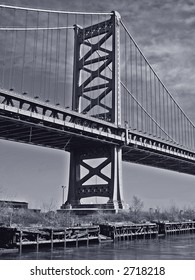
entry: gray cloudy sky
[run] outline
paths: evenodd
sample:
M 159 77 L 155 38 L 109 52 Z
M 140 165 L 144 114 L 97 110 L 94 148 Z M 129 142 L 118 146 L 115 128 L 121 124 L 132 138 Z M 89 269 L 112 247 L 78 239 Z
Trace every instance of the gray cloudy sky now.
M 28 0 L 0 0 L 0 4 L 6 4 L 42 8 L 75 11 L 92 11 L 109 12 L 115 9 L 121 14 L 123 21 L 149 61 L 167 87 L 190 118 L 195 124 L 195 55 L 194 51 L 195 47 L 195 1 L 177 0 L 99 0 Z M 43 203 L 53 201 L 58 207 L 61 203 L 61 185 L 68 185 L 68 154 L 63 152 L 8 142 L 0 141 L 0 187 L 2 190 L 2 197 L 29 201 L 31 207 L 42 207 Z M 181 207 L 189 205 L 195 206 L 195 178 L 191 176 L 135 165 L 124 163 L 123 168 L 124 191 L 126 199 L 129 203 L 133 195 L 136 195 L 143 199 L 146 207 L 166 207 L 173 203 Z

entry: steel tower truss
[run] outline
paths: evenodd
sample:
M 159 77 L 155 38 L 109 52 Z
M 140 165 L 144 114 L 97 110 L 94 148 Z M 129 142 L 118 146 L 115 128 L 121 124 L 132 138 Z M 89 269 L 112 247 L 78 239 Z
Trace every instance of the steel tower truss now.
M 98 118 L 113 123 L 118 127 L 121 123 L 121 117 L 120 74 L 120 58 L 119 60 L 120 52 L 119 48 L 120 42 L 120 35 L 119 28 L 120 16 L 117 12 L 113 12 L 113 14 L 109 20 L 84 28 L 75 25 L 74 69 L 73 88 L 72 110 L 85 114 L 88 116 Z M 70 204 L 73 207 L 79 207 L 81 198 L 99 196 L 108 198 L 108 203 L 103 207 L 115 209 L 123 208 L 122 183 L 122 176 L 121 171 L 122 157 L 121 148 L 114 145 L 100 146 L 83 147 L 78 144 L 71 147 L 70 154 L 70 166 L 69 189 L 67 202 L 61 207 L 63 208 Z M 87 174 L 82 175 L 82 168 L 87 169 Z M 92 166 L 91 162 L 95 160 L 97 166 Z

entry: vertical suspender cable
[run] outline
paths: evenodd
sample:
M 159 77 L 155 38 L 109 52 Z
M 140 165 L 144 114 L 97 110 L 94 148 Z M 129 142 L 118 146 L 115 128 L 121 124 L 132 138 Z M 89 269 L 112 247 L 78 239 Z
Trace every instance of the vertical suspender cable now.
M 135 72 L 136 64 L 135 66 L 136 62 L 135 57 L 135 52 L 136 50 L 134 44 L 133 45 L 133 62 L 134 62 L 133 66 L 134 66 L 133 70 L 132 81 L 133 89 L 132 93 L 135 94 L 136 94 L 136 85 L 135 87 L 136 82 L 135 77 L 136 77 Z M 134 99 L 133 110 L 133 130 L 136 130 L 136 103 Z
M 191 123 L 190 122 L 190 127 L 191 141 L 191 149 L 193 149 L 193 135 L 192 130 L 193 132 L 193 127 Z
M 177 135 L 177 142 L 179 145 L 179 124 L 178 126 L 179 122 L 179 118 L 178 113 L 179 112 L 177 104 L 176 105 L 176 121 Z
M 177 144 L 177 132 L 176 119 L 176 106 L 175 102 L 173 102 L 174 108 L 174 124 L 175 136 L 175 140 Z
M 83 96 L 85 94 L 84 91 L 84 86 L 85 76 L 86 74 L 84 70 L 82 70 L 84 68 L 85 64 L 84 57 L 85 53 L 84 48 L 85 50 L 85 43 L 84 45 L 85 37 L 85 32 L 84 30 L 85 26 L 84 28 L 85 25 L 83 21 L 83 35 L 81 47 L 80 52 L 81 52 L 82 62 L 82 66 L 80 73 L 81 89 L 81 95 Z M 82 101 L 83 103 L 83 99 L 82 97 Z M 84 22 L 84 17 L 83 20 Z M 91 106 L 91 101 L 90 104 Z
M 128 127 L 131 127 L 131 123 L 130 119 L 131 121 L 131 115 L 130 117 L 131 111 L 131 97 L 128 93 L 128 110 L 127 114 L 128 112 L 128 116 L 127 120 L 128 122 Z M 129 61 L 128 66 L 129 64 L 128 71 L 128 77 L 129 85 L 131 82 L 131 78 L 130 76 L 131 72 L 130 74 L 131 70 L 130 71 L 131 67 L 131 62 L 132 64 L 131 58 L 129 52 L 128 53 Z M 128 49 L 130 50 L 130 37 L 128 41 L 129 47 Z M 130 86 L 130 87 L 128 86 L 130 88 L 132 87 Z
M 169 119 L 170 115 L 169 108 L 169 97 L 166 91 L 166 90 L 165 88 L 166 96 L 166 100 L 167 112 L 166 116 L 167 120 L 167 130 L 169 136 L 170 134 Z
M 190 124 L 188 120 L 187 121 L 187 125 L 188 129 L 187 129 L 188 143 L 188 148 L 190 148 L 190 132 L 189 134 L 190 126 L 189 128 Z
M 186 123 L 186 118 L 184 112 L 183 114 L 183 129 L 184 135 L 183 136 L 184 142 L 184 146 L 187 147 L 187 143 L 186 134 L 186 128 L 187 130 Z
M 9 80 L 8 84 L 9 88 L 12 88 L 12 77 L 13 67 L 15 59 L 15 54 L 14 50 L 15 52 L 16 41 L 15 43 L 16 39 L 16 32 L 18 31 L 11 31 L 11 37 L 12 35 L 10 46 L 12 49 L 11 51 L 9 71 Z M 14 9 L 14 13 L 13 17 L 12 26 L 15 27 L 16 10 L 17 9 Z
M 163 103 L 163 111 L 162 109 L 163 113 L 163 126 L 165 127 L 163 127 L 165 131 L 167 131 L 165 117 L 166 117 L 166 113 L 165 100 L 165 90 L 163 85 L 162 86 Z M 165 134 L 163 138 L 167 136 Z
M 94 82 L 92 76 L 93 67 L 92 62 L 92 53 L 93 55 L 92 48 L 93 41 L 92 36 L 92 25 L 93 23 L 92 14 L 90 18 L 91 22 L 91 29 L 90 27 L 91 35 L 90 42 L 91 46 L 90 53 L 90 72 L 91 70 L 90 77 L 90 109 L 92 105 L 92 100 L 94 97 L 94 92 L 92 91 L 92 87 Z M 97 115 L 99 114 L 99 107 L 95 108 L 98 110 L 96 113 Z
M 174 117 L 173 104 L 174 104 L 173 99 L 169 100 L 171 101 L 170 104 L 171 118 L 171 127 L 172 135 L 171 135 L 173 139 L 175 138 L 174 129 Z
M 186 117 L 186 125 L 187 131 L 186 135 L 187 141 L 187 148 L 189 148 L 189 123 Z
M 161 86 L 160 81 L 158 78 L 158 83 L 159 97 L 159 123 L 161 128 L 162 126 L 162 118 L 161 113 L 162 115 L 161 102 L 161 89 L 160 84 Z M 162 138 L 162 130 L 160 130 L 159 133 L 159 137 Z
M 150 95 L 151 109 L 151 114 L 152 118 L 154 118 L 153 111 L 153 99 L 152 92 L 153 94 L 152 87 L 152 72 L 150 67 L 149 72 L 150 76 L 149 74 L 150 86 Z M 152 119 L 151 122 L 151 133 L 154 137 L 153 123 Z
M 84 45 L 85 37 L 85 30 L 83 30 L 82 46 L 81 44 L 82 48 L 81 51 L 82 51 L 81 55 L 82 59 L 82 68 L 80 68 L 83 69 L 85 65 L 84 57 L 85 53 L 85 43 Z M 84 91 L 84 87 L 85 75 L 86 75 L 85 71 L 83 71 L 81 70 L 80 73 L 81 86 L 81 90 L 82 96 L 85 94 Z M 85 29 L 85 14 L 83 17 L 83 29 Z M 90 101 L 90 112 L 91 110 L 91 99 Z
M 59 27 L 60 15 L 58 12 L 57 17 L 57 24 L 58 30 L 57 28 L 57 33 L 56 37 L 57 35 L 56 50 L 56 70 L 55 81 L 56 79 L 55 84 L 56 98 L 55 105 L 58 105 L 59 103 L 59 84 L 58 86 L 59 80 L 59 66 L 60 60 L 59 62 L 60 54 L 60 32 Z
M 178 109 L 178 128 L 179 140 L 179 144 L 181 144 L 181 134 L 180 131 L 181 133 L 180 126 L 180 113 L 181 109 L 180 111 L 179 107 L 177 107 Z
M 25 27 L 26 29 L 24 34 L 25 38 L 24 36 L 24 43 L 23 54 L 23 58 L 22 73 L 21 88 L 21 92 L 23 92 L 24 83 L 25 69 L 24 71 L 26 59 L 26 49 L 27 35 L 27 31 L 28 15 L 28 11 L 29 10 L 25 11 Z
M 48 92 L 46 92 L 46 88 L 47 82 L 49 77 L 47 77 L 48 73 L 47 69 L 48 67 L 48 57 L 49 41 L 49 34 L 50 18 L 50 13 L 47 13 L 47 23 L 46 40 L 46 54 L 45 65 L 44 76 L 43 93 L 43 99 L 44 101 L 48 100 Z M 48 74 L 51 75 L 51 73 Z
M 141 74 L 140 72 L 141 78 L 141 102 L 142 106 L 144 106 L 143 101 L 143 83 L 142 79 L 143 81 L 142 70 L 142 56 L 140 52 L 139 51 L 140 57 L 140 70 Z M 144 123 L 143 116 L 143 111 L 141 107 L 141 131 L 144 132 L 144 128 L 143 121 Z
M 66 29 L 65 34 L 65 54 L 64 59 L 65 57 L 64 73 L 64 107 L 67 107 L 68 102 L 66 105 L 67 100 L 66 102 L 66 94 L 68 94 L 68 91 L 66 91 L 67 87 L 67 68 L 68 60 L 67 62 L 68 54 L 68 29 Z M 65 26 L 68 26 L 69 22 L 69 16 L 67 13 L 67 20 L 66 24 L 68 24 Z
M 48 94 L 48 100 L 46 101 L 50 101 L 50 94 L 52 91 L 53 86 L 51 89 L 52 83 L 52 79 L 53 81 L 52 76 L 53 71 L 52 66 L 52 59 L 53 53 L 52 55 L 53 47 L 53 30 L 51 30 L 50 46 L 50 60 L 49 69 L 49 73 L 51 73 L 51 76 L 49 80 L 49 85 L 48 89 L 49 87 Z
M 186 147 L 188 148 L 189 147 L 189 143 L 188 130 L 188 121 L 186 117 Z
M 104 72 L 104 76 L 106 76 L 107 78 L 108 70 L 107 60 L 104 60 L 104 68 L 105 68 Z M 104 92 L 104 98 L 103 96 L 104 107 L 106 104 L 106 96 L 107 90 L 106 81 L 105 83 Z M 106 15 L 104 18 L 105 31 L 107 27 L 106 26 Z M 107 49 L 107 38 L 104 43 L 105 43 L 104 48 Z M 106 120 L 106 109 L 104 108 L 105 115 L 104 117 Z M 111 74 L 111 76 L 113 72 L 114 74 L 113 69 L 112 67 Z M 98 17 L 98 23 L 99 21 L 99 15 Z M 112 108 L 112 105 L 111 106 L 110 104 L 110 108 Z M 111 104 L 112 104 L 112 100 L 111 99 Z M 111 110 L 109 113 L 111 114 Z M 110 119 L 112 118 L 110 115 Z M 112 97 L 110 98 L 113 98 L 113 94 Z M 99 42 L 99 37 L 98 40 Z M 99 46 L 100 48 L 100 45 Z
M 15 34 L 14 44 L 13 51 L 13 62 L 12 66 L 13 64 L 11 71 L 10 85 L 11 89 L 13 86 L 14 81 L 15 83 L 14 79 L 15 75 L 16 59 L 15 60 L 16 56 L 17 43 L 18 39 L 18 32 L 16 29 Z M 16 87 L 16 84 L 15 85 Z
M 43 88 L 44 84 L 44 53 L 45 49 L 44 51 L 45 47 L 45 30 L 42 30 L 42 43 L 41 58 L 41 67 L 40 72 L 41 70 L 40 79 L 40 95 L 42 95 L 43 100 L 44 98 Z
M 98 85 L 98 90 L 97 88 L 98 93 L 97 104 L 98 108 L 100 108 L 100 101 L 99 97 L 101 94 L 99 87 L 100 79 L 100 73 L 99 69 L 100 67 L 100 63 L 99 59 L 100 57 L 98 54 L 97 68 L 98 66 L 98 75 L 97 80 L 99 80 Z M 99 39 L 100 41 L 99 32 L 99 14 L 98 16 L 98 43 L 97 41 L 98 47 L 97 45 L 98 52 L 100 47 Z M 104 120 L 106 120 L 106 111 L 104 107 L 105 114 L 104 116 Z M 106 77 L 106 67 L 105 70 L 104 74 Z M 90 106 L 91 108 L 91 103 Z
M 157 116 L 157 98 L 156 83 L 156 76 L 154 72 L 153 71 L 154 77 L 154 92 L 155 106 L 155 120 L 158 121 Z M 158 130 L 157 125 L 155 125 L 156 129 L 156 137 L 158 137 Z
M 191 151 L 193 148 L 193 136 L 192 131 L 193 133 L 193 127 L 191 123 L 190 125 L 190 130 L 191 144 Z
M 18 38 L 18 32 L 16 29 L 15 34 L 14 44 L 13 57 L 13 66 L 11 70 L 10 86 L 12 88 L 15 81 L 14 82 L 15 75 L 16 59 L 15 60 L 16 56 L 16 49 Z M 15 85 L 16 87 L 16 84 Z
M 8 36 L 8 32 L 6 29 L 5 33 L 4 44 L 5 47 L 4 48 L 3 64 L 2 75 L 2 79 L 1 84 L 2 82 L 2 87 L 5 87 L 5 76 L 6 68 L 7 52 L 7 46 Z
M 192 147 L 191 146 L 190 132 L 190 122 L 188 120 L 188 148 Z
M 127 35 L 125 31 L 125 85 L 128 89 L 127 80 L 127 62 L 128 64 L 127 57 Z M 127 98 L 127 94 L 124 88 L 124 100 L 125 102 L 124 107 L 125 105 L 124 112 L 124 121 L 127 122 L 127 103 L 128 105 Z
M 188 131 L 189 143 L 188 148 L 191 148 L 191 138 L 190 135 L 191 137 L 190 132 L 190 122 L 188 122 Z
M 130 37 L 130 58 L 131 62 L 130 69 L 130 85 L 131 93 L 133 93 L 133 76 L 132 78 L 133 74 L 133 58 L 132 45 L 132 41 Z M 134 128 L 134 99 L 133 101 L 132 97 L 130 97 L 131 102 L 130 107 L 131 109 L 130 114 L 131 112 L 130 116 L 131 124 L 130 126 L 133 130 Z
M 173 117 L 172 122 L 173 136 L 174 142 L 176 142 L 176 138 L 175 127 L 175 112 L 174 105 L 174 101 L 172 98 L 172 109 L 171 107 L 172 115 L 172 119 Z
M 32 96 L 35 96 L 35 91 L 37 90 L 36 83 L 36 72 L 37 56 L 37 49 L 38 39 L 38 35 L 39 19 L 39 12 L 37 12 L 36 22 L 36 26 L 37 30 L 35 30 L 34 40 L 33 57 L 32 75 L 32 83 L 31 87 L 32 92 Z
M 185 135 L 185 116 L 183 112 L 182 113 L 182 128 L 183 134 L 182 132 L 183 136 L 183 145 L 186 146 Z
M 149 108 L 148 103 L 148 95 L 147 80 L 147 63 L 145 59 L 145 87 L 146 101 L 146 110 L 149 114 L 148 106 Z M 150 120 L 151 119 L 147 118 L 146 125 L 146 130 L 149 135 L 150 133 L 149 128 L 149 124 Z
M 176 106 L 176 114 L 177 128 L 177 138 L 178 140 L 177 141 L 179 145 L 180 143 L 179 139 L 180 141 L 179 129 L 179 112 L 177 104 Z
M 184 144 L 184 140 L 183 135 L 184 131 L 183 124 L 183 114 L 181 110 L 181 143 L 182 147 Z
M 1 6 L 0 8 L 0 21 L 2 19 L 2 12 L 3 8 Z M 1 72 L 4 72 L 3 71 L 3 63 L 0 64 L 1 66 Z M 2 73 L 1 74 L 1 83 L 2 81 Z M 2 23 L 0 22 L 0 26 L 2 26 Z M 2 57 L 0 57 L 0 62 L 2 59 Z M 1 32 L 0 36 L 2 34 Z M 2 49 L 2 51 L 1 54 L 3 51 Z M 6 33 L 5 32 L 5 34 L 6 34 Z M 3 58 L 4 58 L 4 57 L 3 56 Z M 0 86 L 1 86 L 1 85 L 0 84 Z
M 137 49 L 135 45 L 135 60 L 136 66 L 135 64 L 136 76 L 136 100 L 138 100 L 138 82 L 137 77 L 138 79 L 137 74 L 138 76 L 137 65 Z M 138 125 L 138 110 L 139 112 L 138 108 L 139 108 L 137 103 L 136 112 L 137 110 L 136 115 L 136 130 L 138 131 L 139 130 Z

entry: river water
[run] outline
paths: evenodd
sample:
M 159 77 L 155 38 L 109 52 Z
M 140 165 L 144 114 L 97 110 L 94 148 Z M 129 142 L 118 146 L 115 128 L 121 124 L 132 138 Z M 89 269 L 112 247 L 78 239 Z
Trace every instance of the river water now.
M 182 235 L 161 237 L 154 239 L 139 240 L 127 241 L 123 241 L 112 243 L 107 243 L 95 245 L 89 245 L 89 247 L 81 246 L 77 248 L 73 247 L 69 248 L 54 247 L 53 251 L 50 249 L 42 249 L 38 252 L 34 251 L 24 251 L 20 254 L 18 253 L 4 254 L 0 256 L 0 259 L 19 259 L 23 260 L 27 259 L 34 260 L 85 260 L 112 260 L 158 260 L 179 260 L 177 259 L 186 260 L 195 260 L 195 234 L 186 234 Z

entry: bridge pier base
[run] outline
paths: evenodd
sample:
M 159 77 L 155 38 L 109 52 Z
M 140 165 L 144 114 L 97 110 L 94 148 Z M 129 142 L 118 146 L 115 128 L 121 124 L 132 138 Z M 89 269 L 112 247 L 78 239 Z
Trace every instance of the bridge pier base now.
M 113 210 L 117 213 L 119 209 L 124 209 L 124 204 L 122 188 L 122 153 L 121 148 L 113 146 L 109 147 L 109 146 L 100 147 L 86 148 L 77 147 L 79 148 L 74 147 L 71 151 L 70 160 L 70 165 L 69 184 L 68 195 L 66 203 L 61 206 L 61 209 L 96 208 L 98 209 Z M 100 197 L 99 200 L 101 200 L 101 197 L 108 198 L 108 202 L 106 203 L 83 204 L 80 200 L 84 198 L 88 198 L 90 197 Z

